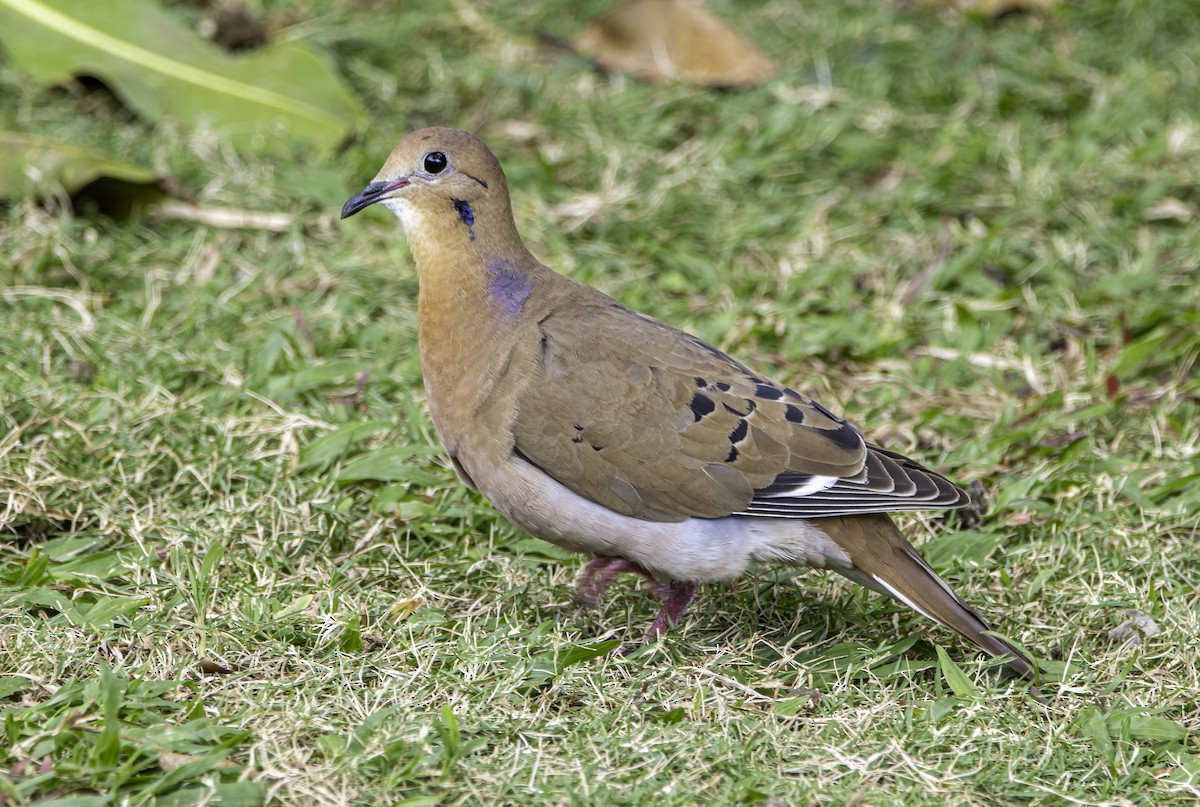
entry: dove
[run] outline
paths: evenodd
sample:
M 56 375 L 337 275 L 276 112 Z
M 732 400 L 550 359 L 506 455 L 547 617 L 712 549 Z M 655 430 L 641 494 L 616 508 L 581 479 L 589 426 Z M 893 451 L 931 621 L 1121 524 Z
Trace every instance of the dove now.
M 578 601 L 595 605 L 619 573 L 632 572 L 647 580 L 663 602 L 645 637 L 649 642 L 663 637 L 691 604 L 699 583 L 735 579 L 753 566 L 774 563 L 831 570 L 891 598 L 961 635 L 1025 678 L 1036 678 L 1038 668 L 1026 654 L 1002 638 L 934 572 L 894 524 L 890 512 L 955 509 L 970 503 L 965 491 L 913 459 L 870 443 L 858 427 L 806 395 L 756 372 L 698 338 L 632 309 L 545 266 L 526 248 L 515 224 L 506 177 L 496 156 L 474 134 L 450 128 L 427 128 L 404 136 L 367 187 L 344 204 L 342 219 L 378 203 L 395 213 L 407 238 L 418 276 L 418 344 L 428 407 L 435 429 L 459 478 L 517 526 L 553 544 L 591 557 L 577 584 Z

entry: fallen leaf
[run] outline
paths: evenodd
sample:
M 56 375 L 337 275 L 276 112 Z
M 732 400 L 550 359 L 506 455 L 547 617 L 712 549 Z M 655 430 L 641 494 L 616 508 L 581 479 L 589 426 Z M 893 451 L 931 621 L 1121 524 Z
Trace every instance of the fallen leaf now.
M 225 675 L 232 674 L 234 670 L 226 667 L 212 659 L 202 658 L 197 663 L 197 668 L 201 673 L 211 675 Z
M 1046 12 L 1058 5 L 1059 0 L 925 0 L 921 4 L 927 7 L 942 8 L 947 7 L 955 11 L 987 17 L 996 18 L 1014 13 L 1031 12 Z
M 1195 214 L 1192 208 L 1180 200 L 1174 197 L 1164 197 L 1143 212 L 1143 219 L 1147 221 L 1170 221 L 1187 222 L 1193 219 Z
M 1134 609 L 1130 609 L 1125 612 L 1126 620 L 1108 632 L 1108 638 L 1112 641 L 1125 642 L 1133 646 L 1141 646 L 1146 638 L 1152 638 L 1160 634 L 1161 630 L 1157 624 L 1147 613 Z
M 696 0 L 633 0 L 596 19 L 570 42 L 576 52 L 595 59 L 600 68 L 608 72 L 629 72 L 650 83 L 680 80 L 711 87 L 734 87 L 761 84 L 777 73 L 777 66 L 753 44 L 713 15 Z
M 201 763 L 208 767 L 231 769 L 239 767 L 236 763 L 223 759 L 215 759 L 211 756 L 202 756 L 160 749 L 157 753 L 157 761 L 160 768 L 164 773 L 170 773 L 186 765 L 194 763 Z
M 77 207 L 88 201 L 109 216 L 124 217 L 136 209 L 157 201 L 167 195 L 181 195 L 182 191 L 173 181 L 147 168 L 120 161 L 100 151 L 34 134 L 18 132 L 0 132 L 0 198 L 17 199 L 32 196 L 54 199 L 65 193 Z
M 205 127 L 224 133 L 238 146 L 261 152 L 289 151 L 297 141 L 327 150 L 337 146 L 366 116 L 361 106 L 342 81 L 327 56 L 301 42 L 282 42 L 236 59 L 184 26 L 177 18 L 150 0 L 0 0 L 0 38 L 12 63 L 40 85 L 58 85 L 78 75 L 96 76 L 136 113 L 154 122 L 169 116 L 193 127 Z

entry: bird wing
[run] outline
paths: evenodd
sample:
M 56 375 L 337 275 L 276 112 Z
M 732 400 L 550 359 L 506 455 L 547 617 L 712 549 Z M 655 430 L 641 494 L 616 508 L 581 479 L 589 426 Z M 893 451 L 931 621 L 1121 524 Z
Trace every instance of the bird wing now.
M 586 296 L 574 305 L 557 307 L 537 321 L 539 348 L 534 376 L 518 397 L 513 428 L 516 453 L 576 493 L 619 513 L 653 521 L 678 521 L 691 517 L 716 518 L 733 514 L 789 518 L 813 518 L 899 510 L 953 507 L 966 503 L 966 493 L 906 457 L 867 444 L 858 428 L 802 394 L 766 379 L 697 338 L 631 310 L 600 294 Z

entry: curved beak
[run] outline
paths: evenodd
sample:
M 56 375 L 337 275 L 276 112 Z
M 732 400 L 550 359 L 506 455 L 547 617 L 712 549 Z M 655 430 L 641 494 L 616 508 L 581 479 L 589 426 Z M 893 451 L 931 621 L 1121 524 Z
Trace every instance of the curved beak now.
M 379 181 L 370 183 L 363 191 L 357 194 L 347 201 L 342 209 L 340 218 L 344 219 L 349 217 L 369 206 L 385 199 L 391 191 L 410 185 L 410 178 L 402 177 L 393 181 Z

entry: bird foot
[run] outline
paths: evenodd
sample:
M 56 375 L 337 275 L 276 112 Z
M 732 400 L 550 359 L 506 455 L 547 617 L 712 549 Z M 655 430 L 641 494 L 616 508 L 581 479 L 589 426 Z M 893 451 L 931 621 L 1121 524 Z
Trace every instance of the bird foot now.
M 691 581 L 677 581 L 667 585 L 658 583 L 657 592 L 665 601 L 646 635 L 645 642 L 650 643 L 658 640 L 665 636 L 670 627 L 678 623 L 695 596 L 697 584 Z
M 651 643 L 664 637 L 672 626 L 678 622 L 694 598 L 697 586 L 693 581 L 677 581 L 667 584 L 658 581 L 652 574 L 636 563 L 618 557 L 600 556 L 591 560 L 580 575 L 575 594 L 576 601 L 584 607 L 596 607 L 617 575 L 624 572 L 634 572 L 646 579 L 651 590 L 664 601 L 645 637 L 644 643 Z M 627 656 L 634 648 L 621 646 L 612 651 L 616 655 Z

